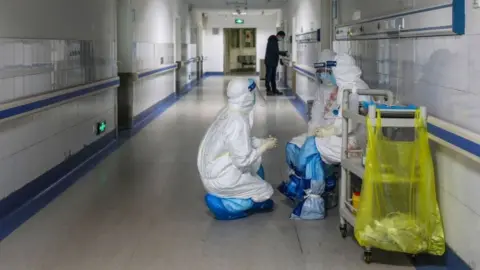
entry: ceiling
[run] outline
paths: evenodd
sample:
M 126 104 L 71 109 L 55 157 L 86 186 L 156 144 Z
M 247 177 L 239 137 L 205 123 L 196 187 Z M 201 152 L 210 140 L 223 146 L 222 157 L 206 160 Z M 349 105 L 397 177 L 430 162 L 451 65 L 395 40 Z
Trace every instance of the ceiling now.
M 200 9 L 229 9 L 233 10 L 240 9 L 273 9 L 282 8 L 288 0 L 186 0 L 188 3 L 193 5 L 193 8 Z
M 241 14 L 240 16 L 252 16 L 265 15 L 265 16 L 278 14 L 282 10 L 278 9 L 249 9 L 245 10 L 246 14 Z M 195 10 L 207 14 L 225 15 L 226 16 L 234 15 L 238 16 L 240 15 L 232 14 L 236 12 L 234 8 L 230 9 L 206 9 L 200 8 Z M 242 12 L 244 12 L 245 11 L 243 9 Z

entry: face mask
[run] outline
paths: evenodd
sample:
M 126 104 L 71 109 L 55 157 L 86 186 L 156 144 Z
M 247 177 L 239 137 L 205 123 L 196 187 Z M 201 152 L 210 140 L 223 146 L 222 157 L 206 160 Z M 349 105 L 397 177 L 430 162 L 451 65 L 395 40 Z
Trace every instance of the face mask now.
M 329 85 L 336 85 L 336 81 L 334 76 L 331 74 L 326 72 L 322 72 L 320 76 L 321 79 Z

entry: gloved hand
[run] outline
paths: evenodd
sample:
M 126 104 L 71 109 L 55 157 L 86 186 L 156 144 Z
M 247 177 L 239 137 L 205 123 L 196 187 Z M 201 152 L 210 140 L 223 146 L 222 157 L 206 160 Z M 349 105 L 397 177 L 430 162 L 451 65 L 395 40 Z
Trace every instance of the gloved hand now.
M 327 137 L 335 135 L 337 131 L 336 130 L 334 125 L 329 125 L 329 126 L 317 128 L 316 133 L 315 131 L 315 136 L 321 138 Z
M 307 132 L 307 136 L 309 137 L 318 135 L 317 134 L 317 130 L 318 132 L 319 127 L 309 127 Z
M 265 140 L 264 144 L 259 147 L 258 150 L 261 154 L 262 154 L 267 151 L 276 147 L 277 147 L 278 140 L 275 138 L 271 136 L 269 138 Z

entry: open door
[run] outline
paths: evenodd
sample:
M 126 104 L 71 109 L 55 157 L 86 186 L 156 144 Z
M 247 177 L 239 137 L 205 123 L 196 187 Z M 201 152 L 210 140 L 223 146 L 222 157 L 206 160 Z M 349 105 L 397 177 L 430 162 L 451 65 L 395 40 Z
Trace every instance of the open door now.
M 224 72 L 228 74 L 243 75 L 253 75 L 256 73 L 257 59 L 256 28 L 232 28 L 230 29 L 224 29 Z

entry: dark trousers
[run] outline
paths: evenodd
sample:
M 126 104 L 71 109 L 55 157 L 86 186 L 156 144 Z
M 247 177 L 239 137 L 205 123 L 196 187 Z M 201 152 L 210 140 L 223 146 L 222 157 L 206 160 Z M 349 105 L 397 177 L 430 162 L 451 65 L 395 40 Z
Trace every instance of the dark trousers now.
M 265 77 L 266 88 L 268 92 L 272 91 L 275 92 L 277 91 L 276 82 L 276 74 L 277 66 L 274 66 L 266 65 L 266 79 Z

